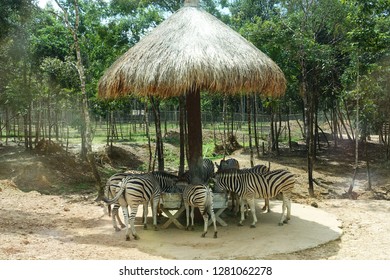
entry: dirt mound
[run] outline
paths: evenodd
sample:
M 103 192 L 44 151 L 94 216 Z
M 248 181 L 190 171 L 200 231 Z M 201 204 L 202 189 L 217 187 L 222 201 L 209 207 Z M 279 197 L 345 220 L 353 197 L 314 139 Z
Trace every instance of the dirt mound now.
M 133 170 L 137 170 L 144 164 L 137 156 L 124 146 L 106 146 L 102 148 L 97 152 L 97 162 L 100 166 L 109 165 L 113 168 L 118 169 Z
M 61 154 L 65 153 L 65 152 L 61 145 L 51 140 L 41 139 L 37 144 L 35 148 L 35 151 L 39 154 L 48 154 L 61 153 Z

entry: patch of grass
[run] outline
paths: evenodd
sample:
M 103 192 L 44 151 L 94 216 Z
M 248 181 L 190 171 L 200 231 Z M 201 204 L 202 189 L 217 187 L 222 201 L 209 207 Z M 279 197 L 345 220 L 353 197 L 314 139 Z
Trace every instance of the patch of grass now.
M 83 183 L 72 184 L 66 185 L 60 185 L 56 186 L 50 190 L 42 191 L 42 193 L 47 194 L 51 194 L 51 195 L 55 194 L 57 195 L 78 194 L 88 194 L 96 192 L 96 189 L 94 183 L 83 182 Z

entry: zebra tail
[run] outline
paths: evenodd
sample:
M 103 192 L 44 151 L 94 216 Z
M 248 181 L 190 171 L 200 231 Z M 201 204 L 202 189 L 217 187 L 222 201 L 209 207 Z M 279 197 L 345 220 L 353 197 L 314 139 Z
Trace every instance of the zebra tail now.
M 109 199 L 106 197 L 103 198 L 103 201 L 108 204 L 112 204 L 118 201 L 118 200 L 124 191 L 126 187 L 126 185 L 123 181 L 119 183 L 120 185 L 120 189 L 112 199 Z

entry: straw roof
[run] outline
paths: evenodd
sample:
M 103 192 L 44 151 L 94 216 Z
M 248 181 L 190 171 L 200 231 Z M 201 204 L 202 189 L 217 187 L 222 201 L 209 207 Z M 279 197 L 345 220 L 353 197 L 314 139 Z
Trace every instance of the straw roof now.
M 283 72 L 272 60 L 239 34 L 213 16 L 199 8 L 192 5 L 185 5 L 158 26 L 131 48 L 112 65 L 101 78 L 99 82 L 99 97 L 110 99 L 132 94 L 144 96 L 155 95 L 163 98 L 181 95 L 191 90 L 198 90 L 228 94 L 245 93 L 260 93 L 264 95 L 277 97 L 285 93 L 286 83 Z

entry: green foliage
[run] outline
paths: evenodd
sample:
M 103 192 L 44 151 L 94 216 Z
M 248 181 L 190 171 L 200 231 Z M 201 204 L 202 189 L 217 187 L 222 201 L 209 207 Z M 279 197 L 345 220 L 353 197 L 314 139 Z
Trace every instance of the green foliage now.
M 306 75 L 308 85 L 307 92 L 318 97 L 317 110 L 329 110 L 340 100 L 345 101 L 350 114 L 354 109 L 356 94 L 360 96 L 362 117 L 376 127 L 386 119 L 390 119 L 389 112 L 389 57 L 390 33 L 389 0 L 366 1 L 362 0 L 286 1 L 264 0 L 205 0 L 200 2 L 203 8 L 229 24 L 257 47 L 272 58 L 282 69 L 288 82 L 286 96 L 277 102 L 264 99 L 262 107 L 277 106 L 283 112 L 301 112 L 305 102 L 302 92 L 302 74 Z M 59 11 L 50 7 L 43 9 L 33 8 L 30 0 L 6 0 L 0 2 L 0 110 L 10 109 L 24 115 L 30 106 L 46 106 L 55 99 L 58 103 L 55 108 L 78 108 L 79 87 L 74 49 L 68 47 L 73 45 L 72 35 L 64 25 Z M 182 6 L 182 1 L 172 0 L 79 0 L 81 21 L 79 29 L 82 58 L 86 69 L 87 87 L 91 110 L 96 117 L 106 117 L 110 111 L 128 112 L 134 108 L 144 109 L 145 101 L 131 97 L 109 102 L 96 99 L 97 84 L 104 71 L 119 57 L 153 28 Z M 212 117 L 220 117 L 223 109 L 223 95 L 202 93 L 202 110 L 212 112 Z M 227 112 L 242 112 L 240 95 L 239 97 L 227 97 Z M 161 100 L 161 110 L 178 110 L 177 98 Z M 73 0 L 60 0 L 72 15 Z M 360 84 L 357 89 L 358 76 Z

